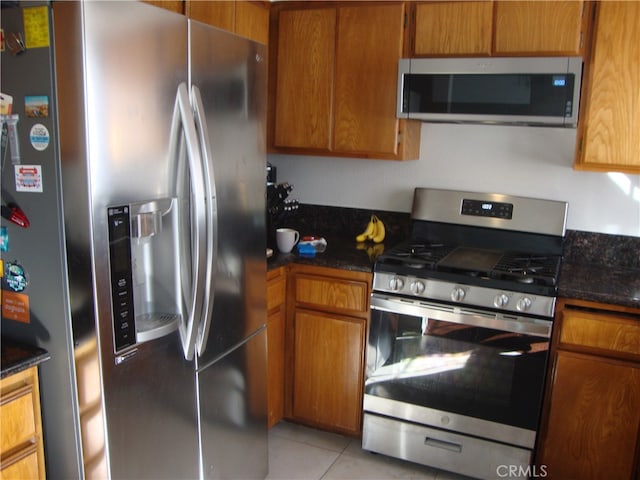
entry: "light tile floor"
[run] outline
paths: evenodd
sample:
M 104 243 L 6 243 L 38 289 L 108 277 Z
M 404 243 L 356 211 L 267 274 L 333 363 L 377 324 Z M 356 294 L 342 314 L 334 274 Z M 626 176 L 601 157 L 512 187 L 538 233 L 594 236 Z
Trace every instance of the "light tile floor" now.
M 400 479 L 454 480 L 465 480 L 469 478 L 428 467 L 368 452 L 361 449 L 360 440 L 314 429 L 282 421 L 269 431 L 269 473 L 267 480 L 377 480 Z

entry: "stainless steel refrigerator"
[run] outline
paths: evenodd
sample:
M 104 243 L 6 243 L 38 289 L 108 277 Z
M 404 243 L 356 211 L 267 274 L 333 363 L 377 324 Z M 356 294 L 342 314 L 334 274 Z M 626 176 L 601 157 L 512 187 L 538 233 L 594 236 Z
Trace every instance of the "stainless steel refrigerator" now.
M 4 103 L 2 165 L 2 262 L 2 335 L 47 348 L 52 358 L 40 366 L 45 461 L 49 478 L 265 478 L 268 468 L 266 415 L 265 160 L 266 83 L 264 46 L 138 1 L 89 1 L 85 2 L 24 3 L 1 11 L 3 40 L 1 89 Z

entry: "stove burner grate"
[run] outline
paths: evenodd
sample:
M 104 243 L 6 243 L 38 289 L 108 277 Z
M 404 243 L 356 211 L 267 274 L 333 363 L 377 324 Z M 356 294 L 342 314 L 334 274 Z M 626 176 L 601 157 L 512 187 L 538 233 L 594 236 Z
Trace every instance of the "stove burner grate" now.
M 431 275 L 426 271 L 439 272 L 446 272 L 463 276 L 481 278 L 487 280 L 496 280 L 555 287 L 560 267 L 560 256 L 552 255 L 542 255 L 464 247 L 414 239 L 403 243 L 387 251 L 377 261 L 391 268 L 404 268 L 425 271 L 422 275 L 426 276 Z
M 506 253 L 494 268 L 491 277 L 500 279 L 511 280 L 522 283 L 554 286 L 559 273 L 560 263 L 560 256 L 531 255 L 514 253 L 516 254 L 512 254 Z

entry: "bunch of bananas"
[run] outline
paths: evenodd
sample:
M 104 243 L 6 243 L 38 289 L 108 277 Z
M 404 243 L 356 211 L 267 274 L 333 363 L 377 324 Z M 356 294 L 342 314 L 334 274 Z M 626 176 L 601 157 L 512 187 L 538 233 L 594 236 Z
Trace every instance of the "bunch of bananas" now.
M 361 243 L 369 240 L 375 243 L 380 243 L 384 241 L 385 235 L 385 227 L 382 221 L 375 215 L 371 215 L 370 219 L 365 230 L 360 234 L 356 236 L 356 242 Z

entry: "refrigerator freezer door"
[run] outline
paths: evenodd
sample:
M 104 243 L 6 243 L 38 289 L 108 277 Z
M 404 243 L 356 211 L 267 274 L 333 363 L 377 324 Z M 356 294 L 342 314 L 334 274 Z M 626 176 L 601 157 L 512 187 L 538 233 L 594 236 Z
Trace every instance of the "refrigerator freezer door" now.
M 187 21 L 184 17 L 141 2 L 54 2 L 59 103 L 64 106 L 60 121 L 62 173 L 67 243 L 72 245 L 74 258 L 90 260 L 89 278 L 69 272 L 80 293 L 83 286 L 95 295 L 94 315 L 99 356 L 103 416 L 106 463 L 110 478 L 198 478 L 197 403 L 193 361 L 185 360 L 178 332 L 127 349 L 118 365 L 114 354 L 113 311 L 110 285 L 107 207 L 175 197 L 175 177 L 179 167 L 172 154 L 171 125 L 178 86 L 187 81 Z M 83 445 L 91 441 L 96 429 L 81 418 Z M 161 275 L 167 290 L 172 289 L 176 279 Z M 71 311 L 75 319 L 83 313 Z

